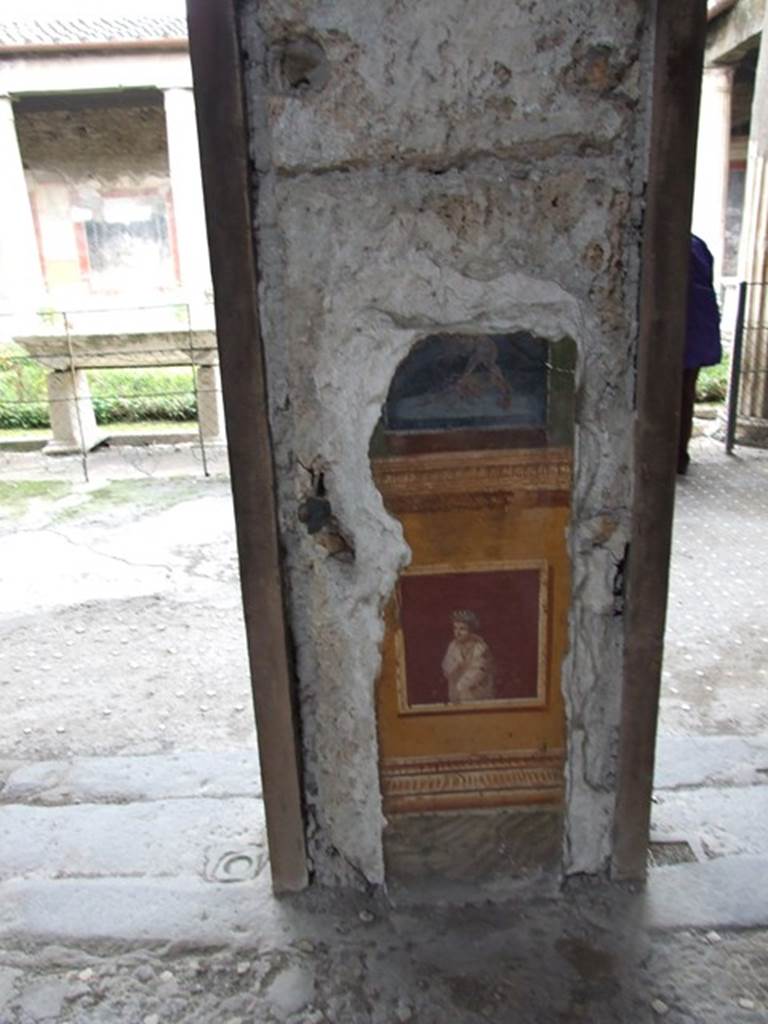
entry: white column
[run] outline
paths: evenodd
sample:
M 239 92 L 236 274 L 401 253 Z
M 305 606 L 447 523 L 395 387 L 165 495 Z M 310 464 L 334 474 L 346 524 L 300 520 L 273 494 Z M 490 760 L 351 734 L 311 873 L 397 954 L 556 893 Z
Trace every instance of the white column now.
M 90 450 L 104 439 L 97 426 L 87 378 L 85 370 L 51 371 L 47 378 L 49 409 L 52 432 L 52 438 L 45 447 L 44 452 L 51 455 L 77 453 Z
M 164 99 L 170 175 L 182 285 L 188 291 L 190 302 L 194 303 L 211 287 L 205 215 L 193 91 L 186 88 L 172 88 L 164 91 Z
M 729 165 L 733 68 L 713 66 L 705 69 L 703 74 L 696 159 L 692 230 L 705 241 L 714 257 L 715 281 L 719 281 L 722 271 L 724 247 Z
M 198 417 L 202 438 L 206 443 L 217 444 L 226 442 L 225 424 L 220 375 L 218 365 L 199 365 L 197 369 L 197 393 Z
M 12 101 L 8 96 L 0 96 L 0 230 L 0 301 L 7 311 L 20 314 L 34 312 L 44 305 L 45 288 L 31 207 L 15 125 Z
M 739 278 L 748 283 L 768 281 L 768 3 L 765 8 L 751 112 L 747 169 L 739 251 Z M 768 445 L 768 346 L 768 286 L 752 284 L 747 290 L 738 412 L 741 439 L 764 446 Z

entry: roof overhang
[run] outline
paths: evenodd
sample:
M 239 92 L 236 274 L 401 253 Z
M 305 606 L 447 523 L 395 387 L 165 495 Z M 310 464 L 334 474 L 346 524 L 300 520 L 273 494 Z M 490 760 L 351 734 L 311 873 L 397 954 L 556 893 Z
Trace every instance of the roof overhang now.
M 156 52 L 160 51 L 175 52 L 188 52 L 188 40 L 184 37 L 150 40 L 135 40 L 93 41 L 74 43 L 62 43 L 0 44 L 0 58 L 5 56 L 22 57 L 32 57 L 68 55 L 82 53 L 115 53 L 134 53 L 144 51 Z

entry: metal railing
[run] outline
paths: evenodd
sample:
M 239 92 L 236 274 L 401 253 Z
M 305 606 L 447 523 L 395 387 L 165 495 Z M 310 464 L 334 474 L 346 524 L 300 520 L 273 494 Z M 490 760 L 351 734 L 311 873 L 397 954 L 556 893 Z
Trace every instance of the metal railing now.
M 762 433 L 766 433 L 766 412 L 768 401 L 768 282 L 740 282 L 738 288 L 738 300 L 731 358 L 728 392 L 725 439 L 725 451 L 731 455 L 737 442 L 737 429 L 759 425 Z
M 736 424 L 740 383 L 747 287 L 747 282 L 740 282 L 738 289 L 738 301 L 733 342 L 732 346 L 728 388 L 725 448 L 727 454 L 732 454 L 735 443 Z
M 90 453 L 101 444 L 117 445 L 127 423 L 135 426 L 134 435 L 143 435 L 142 423 L 162 421 L 162 430 L 153 429 L 143 440 L 160 444 L 172 436 L 174 444 L 194 444 L 204 476 L 210 475 L 212 461 L 225 455 L 223 418 L 213 310 L 210 303 L 172 303 L 165 304 L 44 311 L 22 320 L 17 316 L 5 331 L 8 341 L 0 344 L 0 427 L 13 428 L 19 437 L 36 426 L 39 440 L 41 427 L 47 424 L 46 452 L 79 456 L 84 478 L 88 479 Z M 110 423 L 120 423 L 122 431 L 110 430 Z

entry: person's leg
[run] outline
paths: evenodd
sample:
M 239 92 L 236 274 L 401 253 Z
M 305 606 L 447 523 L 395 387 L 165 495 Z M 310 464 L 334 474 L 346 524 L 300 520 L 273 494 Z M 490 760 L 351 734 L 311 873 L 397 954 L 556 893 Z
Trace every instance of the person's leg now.
M 697 379 L 700 367 L 684 368 L 683 373 L 681 401 L 677 473 L 685 475 L 690 459 L 687 448 L 691 438 L 693 426 L 693 418 Z

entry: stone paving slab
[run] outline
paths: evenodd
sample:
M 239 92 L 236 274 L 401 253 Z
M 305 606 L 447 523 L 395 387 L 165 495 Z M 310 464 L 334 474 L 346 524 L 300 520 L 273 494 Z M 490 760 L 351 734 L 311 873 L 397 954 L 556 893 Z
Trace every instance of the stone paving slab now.
M 63 761 L 45 761 L 27 764 L 11 770 L 5 785 L 0 790 L 0 804 L 19 803 L 48 805 L 150 801 L 192 797 L 217 798 L 239 796 L 261 797 L 261 785 L 258 755 L 255 749 L 226 752 L 197 752 L 129 757 L 79 758 Z
M 735 785 L 748 786 L 768 782 L 768 735 L 744 736 L 684 736 L 660 734 L 657 741 L 654 781 L 656 790 L 713 785 Z
M 658 929 L 705 928 L 717 929 L 765 927 L 768 923 L 768 857 L 739 856 L 718 858 L 704 863 L 682 864 L 652 869 L 647 885 L 645 922 L 648 927 Z
M 119 943 L 174 943 L 180 948 L 204 948 L 217 945 L 252 945 L 260 935 L 269 934 L 272 942 L 286 940 L 291 936 L 280 924 L 284 917 L 280 904 L 273 898 L 268 873 L 263 871 L 253 882 L 216 885 L 193 877 L 169 879 L 17 879 L 0 884 L 0 946 L 20 941 Z
M 117 805 L 76 805 L 68 807 L 30 807 L 16 804 L 0 807 L 0 879 L 34 877 L 54 879 L 135 876 L 201 876 L 214 866 L 211 861 L 220 859 L 226 846 L 233 851 L 249 846 L 264 848 L 263 802 L 252 798 L 235 798 L 215 801 L 203 798 L 188 799 Z
M 651 832 L 653 840 L 683 839 L 688 842 L 698 859 L 704 861 L 720 857 L 746 854 L 763 855 L 768 851 L 768 786 L 762 786 L 724 788 L 710 787 L 693 790 L 657 792 L 656 801 L 652 809 Z
M 329 938 L 323 913 L 309 913 L 293 902 L 274 899 L 266 871 L 254 880 L 230 885 L 207 883 L 197 878 L 155 879 L 17 879 L 0 884 L 0 946 L 17 942 L 173 944 L 175 949 L 255 945 L 264 934 L 275 944 L 303 939 Z M 650 874 L 647 891 L 638 901 L 644 927 L 654 930 L 759 928 L 768 925 L 768 857 L 730 857 L 702 864 L 685 864 L 654 869 Z M 503 907 L 486 913 L 501 925 Z M 360 919 L 375 921 L 375 907 Z

